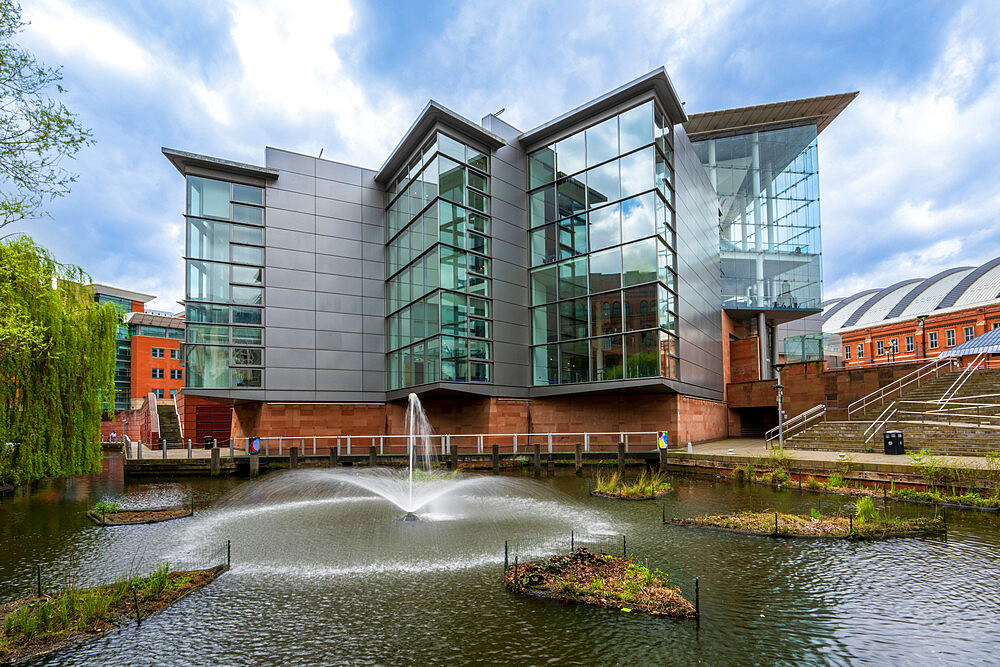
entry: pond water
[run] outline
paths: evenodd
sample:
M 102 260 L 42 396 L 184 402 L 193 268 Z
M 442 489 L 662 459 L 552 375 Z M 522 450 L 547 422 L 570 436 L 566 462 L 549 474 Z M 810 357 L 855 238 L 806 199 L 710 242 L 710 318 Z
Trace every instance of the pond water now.
M 39 660 L 32 664 L 361 664 L 508 663 L 709 663 L 991 662 L 1000 646 L 1000 559 L 997 514 L 948 510 L 948 535 L 867 543 L 772 539 L 661 525 L 661 511 L 669 517 L 742 509 L 849 511 L 849 498 L 733 484 L 702 477 L 674 475 L 675 490 L 662 502 L 625 502 L 589 497 L 588 482 L 566 471 L 538 479 L 512 474 L 472 484 L 422 510 L 422 522 L 399 522 L 399 509 L 350 485 L 331 483 L 329 470 L 284 471 L 257 480 L 215 479 L 122 483 L 119 463 L 109 457 L 103 474 L 54 482 L 0 500 L 0 601 L 24 595 L 34 582 L 36 564 L 41 564 L 45 584 L 69 581 L 81 584 L 106 580 L 160 561 L 197 565 L 224 557 L 226 540 L 231 541 L 232 569 L 210 585 L 141 624 Z M 623 533 L 629 553 L 667 571 L 690 599 L 694 577 L 700 577 L 701 618 L 698 622 L 657 619 L 585 606 L 521 599 L 499 584 L 507 540 L 512 561 L 569 551 L 572 530 L 576 543 L 620 552 Z M 108 499 L 135 506 L 181 503 L 195 500 L 196 516 L 153 525 L 107 528 L 92 526 L 82 513 L 97 500 Z M 899 514 L 933 513 L 933 508 L 893 503 L 890 511 Z

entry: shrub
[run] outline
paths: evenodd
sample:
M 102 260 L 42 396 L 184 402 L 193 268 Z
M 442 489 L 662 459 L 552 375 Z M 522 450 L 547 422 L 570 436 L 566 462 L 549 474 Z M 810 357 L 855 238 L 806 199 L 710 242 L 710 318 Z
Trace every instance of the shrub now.
M 812 476 L 809 476 L 806 481 L 806 487 L 812 490 L 822 489 L 824 484 Z
M 822 518 L 822 514 L 819 510 L 815 508 L 811 508 L 810 511 L 810 516 L 814 519 L 818 520 Z
M 828 482 L 828 486 L 831 488 L 835 488 L 840 487 L 844 485 L 844 479 L 839 473 L 835 473 L 830 475 Z
M 122 508 L 120 504 L 115 502 L 102 501 L 95 504 L 93 511 L 98 514 L 102 515 L 121 511 Z
M 917 453 L 910 454 L 911 461 L 925 480 L 932 488 L 936 488 L 942 479 L 944 474 L 944 470 L 939 459 L 931 454 L 928 450 L 924 449 Z
M 773 473 L 772 476 L 773 482 L 777 484 L 788 484 L 791 480 L 790 476 L 782 467 L 778 467 Z

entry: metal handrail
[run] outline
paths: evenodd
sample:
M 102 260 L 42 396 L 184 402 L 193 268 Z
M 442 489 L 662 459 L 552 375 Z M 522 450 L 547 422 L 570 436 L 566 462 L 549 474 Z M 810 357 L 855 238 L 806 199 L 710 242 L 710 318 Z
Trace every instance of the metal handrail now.
M 814 421 L 826 415 L 826 408 L 825 404 L 820 404 L 809 409 L 778 426 L 768 430 L 765 434 L 765 442 L 768 447 L 771 442 L 779 437 L 779 433 L 783 430 L 784 437 L 789 437 L 792 433 L 801 430 L 805 425 Z
M 952 384 L 937 401 L 937 403 L 945 405 L 953 398 L 954 398 L 968 380 L 972 376 L 982 363 L 984 359 L 984 353 L 980 353 L 973 360 L 960 374 Z
M 865 438 L 864 442 L 868 443 L 877 432 L 879 428 L 885 425 L 897 411 L 895 402 L 884 410 L 872 423 L 866 430 L 863 435 Z
M 922 367 L 885 386 L 878 389 L 855 401 L 848 406 L 848 421 L 856 413 L 865 409 L 871 404 L 875 404 L 877 399 L 880 406 L 890 392 L 901 392 L 903 388 L 916 382 L 918 386 L 923 377 L 933 372 L 935 377 L 939 375 L 941 368 L 946 365 L 950 366 L 954 363 L 952 358 L 940 358 L 930 364 Z

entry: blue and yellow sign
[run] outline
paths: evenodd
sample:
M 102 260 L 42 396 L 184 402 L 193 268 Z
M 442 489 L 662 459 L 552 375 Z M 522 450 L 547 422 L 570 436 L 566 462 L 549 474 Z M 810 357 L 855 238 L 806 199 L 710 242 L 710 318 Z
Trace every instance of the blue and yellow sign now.
M 667 431 L 658 431 L 657 443 L 658 449 L 668 449 L 669 439 L 669 435 Z

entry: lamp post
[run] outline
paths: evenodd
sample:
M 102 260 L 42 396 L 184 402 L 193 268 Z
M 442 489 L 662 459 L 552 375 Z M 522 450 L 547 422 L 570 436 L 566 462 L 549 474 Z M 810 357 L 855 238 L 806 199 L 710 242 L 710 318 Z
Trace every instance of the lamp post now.
M 922 360 L 926 360 L 926 340 L 925 321 L 929 315 L 922 315 L 917 318 L 920 324 L 921 330 L 921 340 L 922 356 Z
M 787 365 L 782 363 L 772 364 L 777 376 L 777 384 L 773 386 L 777 390 L 779 441 L 779 449 L 783 451 L 784 445 L 783 423 L 784 421 L 783 404 L 783 386 L 781 383 L 780 372 Z

